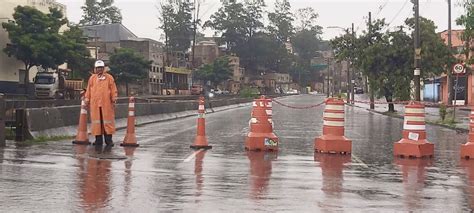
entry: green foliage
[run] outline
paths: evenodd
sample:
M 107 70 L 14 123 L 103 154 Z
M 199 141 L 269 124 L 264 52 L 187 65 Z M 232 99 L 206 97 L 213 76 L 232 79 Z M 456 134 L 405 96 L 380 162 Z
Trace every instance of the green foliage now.
M 118 82 L 130 83 L 132 80 L 136 80 L 143 79 L 147 78 L 148 71 L 152 61 L 147 61 L 144 57 L 135 52 L 134 50 L 125 48 L 120 48 L 115 51 L 115 53 L 110 56 L 110 65 L 111 73 L 114 75 Z
M 459 17 L 456 21 L 457 24 L 460 25 L 464 26 L 464 31 L 462 34 L 461 39 L 464 41 L 472 41 L 474 38 L 474 3 L 470 0 L 466 0 L 463 5 L 465 10 L 465 13 Z M 470 55 L 471 51 L 474 51 L 474 50 L 471 46 L 471 42 L 465 42 L 464 53 L 466 57 L 466 62 L 469 64 L 473 64 L 474 60 L 472 56 Z
M 322 27 L 316 24 L 317 23 L 317 19 L 319 16 L 312 7 L 308 7 L 306 8 L 302 8 L 297 10 L 296 16 L 299 23 L 298 27 L 297 25 L 299 31 L 313 31 L 317 32 L 322 30 Z
M 251 45 L 255 43 L 254 37 L 258 35 L 264 27 L 262 20 L 263 18 L 263 9 L 265 6 L 264 1 L 260 0 L 247 0 L 243 4 L 236 1 L 224 1 L 222 7 L 215 13 L 211 15 L 210 20 L 204 24 L 204 28 L 211 28 L 221 35 L 221 42 L 225 43 L 230 52 L 236 54 L 240 57 L 241 65 L 250 71 L 256 71 L 256 67 L 258 66 L 258 61 L 255 60 L 253 53 L 256 49 Z
M 356 37 L 347 33 L 332 40 L 331 43 L 335 51 L 335 55 L 338 60 L 347 60 L 351 62 L 354 67 L 368 77 L 369 83 L 378 96 L 384 96 L 389 103 L 395 99 L 406 100 L 410 99 L 410 83 L 413 78 L 414 50 L 413 45 L 414 41 L 412 35 L 406 33 L 401 25 L 397 31 L 383 31 L 387 27 L 384 19 L 376 21 L 368 26 L 369 31 L 364 31 L 360 37 Z M 422 40 L 421 44 L 422 52 L 422 77 L 429 77 L 440 74 L 448 63 L 452 58 L 447 47 L 436 32 L 436 27 L 432 21 L 425 18 L 420 18 L 420 32 Z M 414 19 L 407 19 L 406 23 L 412 32 L 414 25 Z M 389 106 L 390 111 L 394 110 L 393 104 Z
M 167 49 L 173 51 L 186 52 L 190 48 L 191 42 L 193 38 L 193 22 L 192 11 L 194 8 L 193 4 L 190 0 L 178 1 L 168 0 L 160 5 L 160 13 L 159 19 L 161 24 L 160 27 L 165 33 L 165 38 Z
M 70 26 L 69 30 L 65 31 L 63 34 L 63 43 L 65 47 L 64 54 L 65 58 L 65 62 L 67 62 L 68 66 L 72 71 L 74 78 L 81 78 L 85 79 L 89 76 L 89 72 L 92 71 L 93 67 L 94 59 L 90 58 L 90 53 L 86 46 L 86 41 L 83 37 L 83 31 L 79 27 L 75 26 Z
M 256 98 L 258 97 L 260 92 L 259 92 L 258 88 L 246 87 L 244 87 L 240 90 L 239 95 L 240 97 L 245 98 Z
M 232 70 L 229 64 L 229 58 L 227 57 L 219 57 L 211 64 L 206 64 L 202 66 L 194 73 L 194 77 L 199 80 L 206 81 L 204 82 L 210 81 L 212 85 L 217 85 L 225 81 L 230 79 L 232 75 Z
M 275 3 L 275 11 L 268 14 L 269 23 L 268 30 L 271 34 L 275 36 L 278 40 L 283 43 L 286 42 L 294 35 L 295 31 L 293 24 L 294 16 L 291 11 L 291 6 L 289 0 L 277 0 Z
M 439 114 L 442 122 L 443 121 L 444 121 L 446 117 L 447 113 L 447 106 L 445 104 L 441 104 L 439 110 Z
M 79 23 L 81 25 L 97 25 L 101 24 L 122 23 L 122 16 L 120 11 L 117 7 L 113 6 L 115 0 L 100 0 L 102 1 L 94 0 L 86 0 L 85 5 L 80 8 L 84 11 L 83 12 L 82 18 Z
M 2 27 L 8 32 L 10 43 L 2 50 L 10 57 L 14 57 L 23 62 L 26 72 L 24 81 L 29 84 L 29 70 L 34 66 L 41 66 L 46 69 L 49 68 L 57 68 L 57 66 L 64 63 L 66 59 L 64 53 L 68 47 L 64 44 L 65 38 L 59 34 L 59 28 L 68 22 L 64 17 L 62 13 L 56 8 L 50 8 L 50 14 L 45 14 L 33 7 L 25 6 L 17 6 L 13 15 L 14 22 L 2 23 Z

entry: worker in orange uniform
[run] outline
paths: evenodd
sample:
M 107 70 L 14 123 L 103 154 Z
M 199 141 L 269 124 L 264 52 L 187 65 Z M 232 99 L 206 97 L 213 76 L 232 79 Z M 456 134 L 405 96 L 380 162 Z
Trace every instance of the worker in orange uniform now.
M 115 106 L 117 99 L 117 88 L 113 77 L 106 72 L 104 62 L 100 60 L 95 62 L 95 72 L 89 79 L 85 97 L 85 103 L 89 106 L 91 118 L 91 133 L 96 137 L 94 145 L 102 146 L 105 136 L 105 142 L 107 146 L 114 146 L 112 136 L 115 132 Z

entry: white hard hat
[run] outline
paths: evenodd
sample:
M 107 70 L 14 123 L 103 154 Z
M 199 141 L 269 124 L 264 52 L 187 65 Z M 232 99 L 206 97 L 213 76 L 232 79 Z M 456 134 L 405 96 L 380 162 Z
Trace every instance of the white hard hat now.
M 97 60 L 95 63 L 95 67 L 105 67 L 105 63 L 101 60 Z

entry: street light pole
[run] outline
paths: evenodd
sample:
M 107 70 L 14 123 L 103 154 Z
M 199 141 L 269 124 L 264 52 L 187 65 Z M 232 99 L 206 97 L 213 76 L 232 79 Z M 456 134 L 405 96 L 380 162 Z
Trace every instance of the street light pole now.
M 421 66 L 420 61 L 421 63 L 421 55 L 420 40 L 419 11 L 419 0 L 414 0 L 415 20 L 415 32 L 414 36 L 415 44 L 415 61 L 414 68 L 415 66 L 414 74 L 415 94 L 415 101 L 419 101 L 421 100 L 420 95 L 420 84 Z
M 355 81 L 355 70 L 353 66 L 353 64 L 351 64 L 350 69 L 351 67 L 352 74 L 350 86 L 352 96 L 351 97 L 351 103 L 354 104 L 355 102 L 355 93 L 354 89 Z M 353 22 L 351 28 L 351 33 L 353 41 L 350 43 L 353 43 L 355 39 L 354 24 Z

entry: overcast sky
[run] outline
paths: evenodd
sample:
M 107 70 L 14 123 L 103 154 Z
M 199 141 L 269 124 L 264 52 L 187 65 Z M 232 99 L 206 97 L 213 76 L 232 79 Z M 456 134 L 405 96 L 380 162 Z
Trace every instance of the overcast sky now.
M 313 7 L 319 15 L 318 24 L 324 27 L 323 39 L 330 39 L 344 32 L 339 29 L 327 29 L 328 26 L 337 26 L 346 28 L 350 27 L 351 23 L 355 24 L 356 29 L 360 32 L 365 28 L 364 22 L 367 20 L 368 12 L 372 12 L 373 19 L 378 18 L 385 18 L 387 23 L 391 23 L 391 28 L 402 24 L 404 20 L 413 15 L 412 8 L 413 5 L 410 0 L 290 0 L 293 10 L 305 7 Z M 157 29 L 159 23 L 157 18 L 158 14 L 156 7 L 160 0 L 115 0 L 115 5 L 120 8 L 123 16 L 123 24 L 138 36 L 160 40 L 162 32 Z M 448 9 L 447 0 L 420 0 L 420 14 L 434 21 L 438 27 L 438 31 L 446 30 L 448 25 Z M 69 20 L 76 23 L 80 20 L 82 13 L 80 7 L 84 4 L 85 0 L 56 0 L 66 5 Z M 200 0 L 204 2 L 201 8 L 201 14 L 204 21 L 220 7 L 220 0 Z M 461 26 L 456 26 L 455 19 L 463 13 L 463 9 L 460 5 L 460 0 L 453 0 L 453 29 L 461 29 Z M 274 0 L 265 0 L 267 7 L 267 11 L 273 11 Z M 204 32 L 208 35 L 212 35 L 214 33 L 208 30 Z

